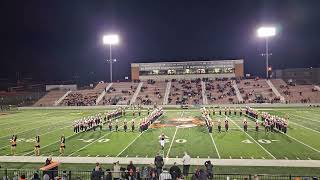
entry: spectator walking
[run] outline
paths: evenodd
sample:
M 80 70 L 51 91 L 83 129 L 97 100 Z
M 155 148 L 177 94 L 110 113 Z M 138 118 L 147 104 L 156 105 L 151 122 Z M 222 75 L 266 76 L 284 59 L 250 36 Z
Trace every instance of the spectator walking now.
M 169 169 L 171 170 L 169 170 L 173 180 L 175 180 L 181 176 L 181 171 L 179 167 L 178 167 L 176 162 L 174 162 L 174 165 Z
M 167 168 L 164 168 L 162 173 L 160 174 L 159 179 L 160 180 L 171 180 L 172 178 L 171 174 L 168 172 Z
M 112 174 L 110 170 L 111 169 L 107 169 L 106 171 L 106 175 L 104 176 L 103 180 L 112 180 Z
M 186 178 L 188 176 L 190 165 L 191 157 L 186 153 L 188 152 L 184 152 L 184 155 L 182 159 L 183 165 L 183 174 Z
M 164 165 L 163 157 L 158 153 L 156 157 L 155 158 L 154 163 L 156 167 L 157 177 L 159 177 L 160 173 L 161 175 L 162 169 L 162 168 Z

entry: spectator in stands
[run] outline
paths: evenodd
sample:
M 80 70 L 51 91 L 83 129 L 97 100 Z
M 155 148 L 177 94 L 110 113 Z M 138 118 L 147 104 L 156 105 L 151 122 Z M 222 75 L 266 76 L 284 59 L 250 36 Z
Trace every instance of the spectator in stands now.
M 180 177 L 181 175 L 181 171 L 179 167 L 178 167 L 176 162 L 174 162 L 174 164 L 170 169 L 170 173 L 172 177 L 173 180 L 174 180 Z
M 188 152 L 184 152 L 184 155 L 182 159 L 183 165 L 183 174 L 186 178 L 188 176 L 190 165 L 191 157 L 186 153 Z
M 26 176 L 23 174 L 22 174 L 19 179 L 20 180 L 26 180 Z
M 34 173 L 33 178 L 30 180 L 40 180 L 39 175 L 38 173 Z
M 106 171 L 106 175 L 104 176 L 103 180 L 112 180 L 112 174 L 110 170 L 111 169 L 107 169 Z
M 163 157 L 158 153 L 156 157 L 155 158 L 154 163 L 156 167 L 157 176 L 159 177 L 160 174 L 162 170 L 162 168 L 164 165 Z
M 50 180 L 50 176 L 48 174 L 44 174 L 43 179 L 44 180 Z
M 168 172 L 167 168 L 164 168 L 162 173 L 160 174 L 159 179 L 160 180 L 168 180 L 172 179 L 172 177 L 170 173 Z
M 129 173 L 130 178 L 131 177 L 134 177 L 136 172 L 136 167 L 134 166 L 132 161 L 131 160 L 128 166 L 127 165 L 127 169 Z
M 91 180 L 101 180 L 101 177 L 103 177 L 103 173 L 102 168 L 101 168 L 99 163 L 97 161 L 96 166 L 93 170 L 91 174 Z
M 205 163 L 206 171 L 208 178 L 209 179 L 213 179 L 213 166 L 211 162 L 212 161 L 206 161 Z
M 120 168 L 119 161 L 118 161 L 114 163 L 113 170 L 114 174 L 113 172 L 113 179 L 116 180 L 120 179 Z

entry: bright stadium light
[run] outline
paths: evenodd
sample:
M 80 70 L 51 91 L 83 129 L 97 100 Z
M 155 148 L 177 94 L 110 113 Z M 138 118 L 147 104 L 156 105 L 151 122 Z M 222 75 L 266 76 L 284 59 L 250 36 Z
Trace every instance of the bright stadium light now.
M 266 77 L 268 80 L 269 76 L 269 56 L 273 55 L 271 54 L 273 53 L 269 53 L 268 40 L 271 36 L 272 37 L 276 35 L 276 28 L 274 27 L 261 27 L 257 29 L 257 36 L 261 38 L 264 38 L 266 42 L 266 47 L 265 54 L 261 54 L 264 56 L 266 56 Z
M 111 34 L 107 35 L 104 35 L 103 38 L 103 44 L 108 45 L 109 45 L 110 49 L 109 54 L 110 55 L 108 60 L 106 61 L 110 63 L 110 82 L 112 82 L 112 65 L 115 61 L 116 63 L 116 59 L 112 59 L 112 45 L 115 45 L 119 43 L 119 36 L 116 34 Z
M 276 32 L 276 31 L 275 27 L 260 27 L 257 31 L 258 38 L 259 37 L 268 37 L 275 36 Z
M 111 35 L 107 35 L 103 36 L 103 43 L 106 44 L 112 45 L 113 44 L 117 44 L 119 43 L 119 39 L 118 35 L 114 34 L 109 34 Z

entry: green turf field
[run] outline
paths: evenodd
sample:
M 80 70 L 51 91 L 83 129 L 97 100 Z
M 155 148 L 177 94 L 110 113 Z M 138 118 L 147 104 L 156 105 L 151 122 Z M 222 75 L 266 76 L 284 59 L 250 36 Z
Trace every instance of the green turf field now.
M 18 137 L 17 155 L 33 155 L 34 139 L 36 133 L 40 134 L 41 140 L 41 153 L 43 156 L 52 155 L 56 156 L 59 155 L 59 143 L 60 137 L 63 133 L 66 138 L 66 148 L 64 156 L 117 157 L 153 157 L 160 151 L 159 136 L 162 132 L 167 136 L 164 152 L 165 157 L 182 157 L 185 150 L 193 157 L 205 158 L 238 159 L 283 159 L 320 160 L 320 112 L 319 108 L 269 108 L 262 110 L 282 116 L 286 113 L 290 115 L 288 134 L 274 133 L 265 133 L 263 127 L 260 127 L 260 132 L 255 132 L 254 127 L 254 121 L 249 121 L 249 130 L 246 134 L 242 130 L 242 123 L 243 117 L 232 115 L 227 117 L 229 121 L 230 130 L 227 132 L 217 133 L 217 129 L 215 126 L 213 134 L 209 134 L 201 119 L 201 112 L 197 109 L 184 110 L 178 109 L 173 109 L 167 110 L 154 127 L 142 133 L 138 132 L 138 128 L 133 132 L 124 132 L 120 125 L 120 132 L 108 131 L 106 124 L 102 130 L 84 132 L 77 134 L 73 133 L 72 122 L 78 118 L 106 111 L 102 109 L 86 110 L 23 110 L 1 113 L 0 118 L 0 155 L 10 155 L 10 145 L 9 140 L 14 132 Z M 132 119 L 132 113 L 127 111 L 127 116 L 119 119 L 122 123 L 126 117 L 128 121 Z M 216 121 L 219 117 L 223 121 L 226 117 L 223 115 L 216 115 L 211 118 Z M 140 118 L 136 116 L 136 124 L 138 124 Z M 142 117 L 147 115 L 144 110 Z

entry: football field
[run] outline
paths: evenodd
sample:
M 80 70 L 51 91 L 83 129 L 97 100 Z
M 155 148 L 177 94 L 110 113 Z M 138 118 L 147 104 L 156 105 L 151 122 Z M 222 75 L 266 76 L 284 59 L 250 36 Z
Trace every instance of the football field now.
M 218 133 L 216 123 L 214 127 L 213 133 L 209 133 L 201 117 L 200 109 L 165 109 L 163 114 L 147 131 L 140 133 L 137 126 L 133 132 L 131 132 L 130 122 L 133 117 L 131 112 L 127 110 L 127 116 L 119 118 L 120 127 L 118 132 L 110 131 L 105 124 L 102 130 L 99 129 L 74 134 L 72 125 L 73 121 L 83 117 L 99 113 L 103 113 L 110 110 L 99 109 L 71 110 L 19 110 L 0 113 L 0 156 L 10 156 L 10 139 L 13 134 L 17 134 L 18 138 L 16 152 L 18 156 L 34 156 L 33 148 L 36 134 L 40 134 L 41 155 L 46 156 L 50 155 L 59 156 L 60 136 L 63 135 L 66 137 L 66 147 L 64 156 L 77 157 L 153 157 L 159 152 L 168 158 L 182 157 L 185 150 L 192 158 L 245 159 L 267 159 L 320 160 L 320 112 L 319 108 L 267 108 L 269 109 L 258 109 L 264 111 L 281 116 L 288 114 L 290 118 L 289 123 L 288 133 L 284 134 L 277 132 L 271 132 L 265 133 L 264 129 L 261 125 L 259 132 L 255 132 L 255 124 L 253 120 L 248 119 L 248 132 L 244 132 L 242 123 L 244 116 L 240 117 L 239 114 L 227 116 L 223 115 L 211 115 L 213 121 L 229 119 L 229 130 L 227 133 L 222 127 L 222 132 Z M 160 151 L 159 135 L 164 132 L 166 139 L 164 151 Z M 148 114 L 144 110 L 141 116 L 135 116 L 136 124 Z M 125 119 L 128 121 L 129 131 L 124 132 L 122 125 Z

